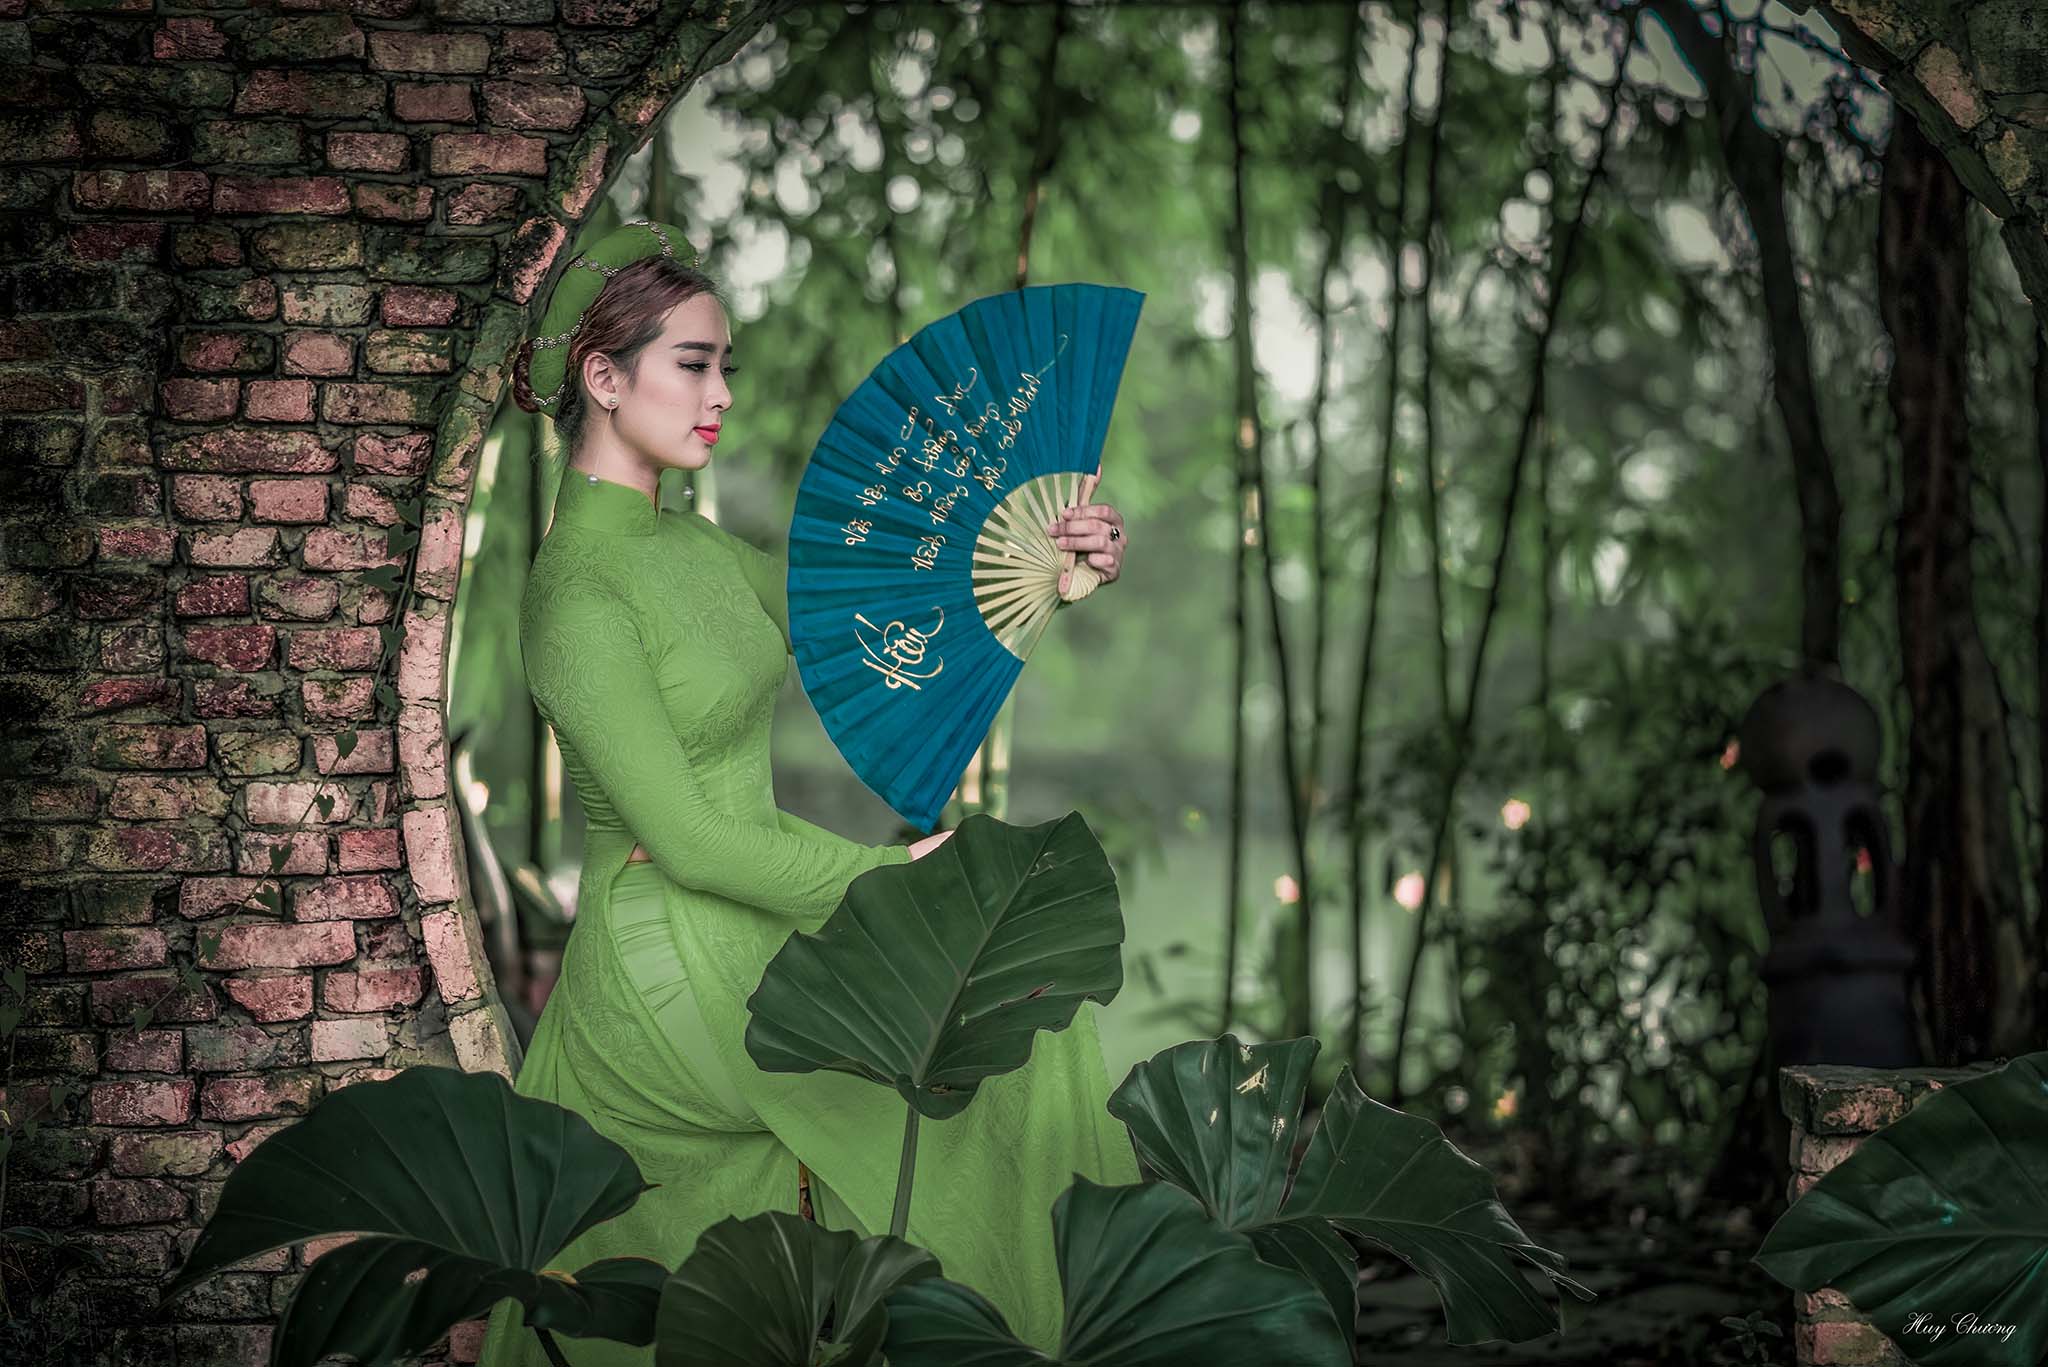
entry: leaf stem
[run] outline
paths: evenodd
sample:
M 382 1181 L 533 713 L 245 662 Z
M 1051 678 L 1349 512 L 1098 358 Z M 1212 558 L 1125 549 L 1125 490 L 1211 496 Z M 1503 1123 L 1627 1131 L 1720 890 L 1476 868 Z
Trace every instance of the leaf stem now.
M 544 1328 L 535 1327 L 533 1331 L 550 1362 L 556 1367 L 571 1367 L 559 1348 L 553 1336 Z
M 912 1190 L 913 1173 L 917 1148 L 919 1113 L 914 1106 L 907 1108 L 907 1117 L 898 1177 L 896 1198 L 891 1223 L 890 1235 L 900 1239 L 905 1237 Z

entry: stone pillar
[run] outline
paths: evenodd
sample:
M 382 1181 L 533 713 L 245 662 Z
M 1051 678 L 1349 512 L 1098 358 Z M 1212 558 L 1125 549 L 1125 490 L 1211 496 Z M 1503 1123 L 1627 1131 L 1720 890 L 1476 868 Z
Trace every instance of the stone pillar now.
M 1908 1113 L 1913 1106 L 1942 1087 L 1982 1075 L 1982 1068 L 1883 1070 L 1831 1065 L 1803 1065 L 1780 1069 L 1780 1102 L 1791 1125 L 1790 1156 L 1793 1169 L 1787 1200 L 1798 1200 L 1828 1171 L 1851 1155 L 1867 1137 Z M 1864 1367 L 1908 1363 L 1908 1359 L 1839 1292 L 1824 1287 L 1814 1294 L 1795 1293 L 1794 1339 L 1798 1363 L 1818 1367 Z

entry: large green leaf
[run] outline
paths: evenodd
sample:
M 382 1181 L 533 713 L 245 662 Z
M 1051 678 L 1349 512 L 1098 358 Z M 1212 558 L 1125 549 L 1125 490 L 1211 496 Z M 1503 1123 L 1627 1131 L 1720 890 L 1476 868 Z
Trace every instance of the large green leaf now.
M 2042 1364 L 2048 1358 L 2048 1157 L 2048 1051 L 2021 1056 L 1996 1072 L 1945 1087 L 1875 1134 L 1824 1176 L 1774 1224 L 1755 1261 L 1784 1285 L 1810 1293 L 1829 1286 L 1841 1292 L 1913 1361 L 1928 1364 Z
M 1123 926 L 1114 872 L 1082 817 L 1074 814 L 1034 827 L 1015 827 L 983 814 L 970 815 L 943 846 L 915 862 L 872 869 L 853 880 L 841 905 L 815 935 L 793 935 L 773 959 L 749 1003 L 746 1049 L 760 1068 L 773 1072 L 842 1071 L 892 1086 L 922 1115 L 941 1120 L 966 1108 L 981 1082 L 1023 1066 L 1030 1058 L 1035 1030 L 1066 1028 L 1084 997 L 1107 1004 L 1121 988 Z
M 886 1350 L 891 1367 L 1187 1367 L 1191 1364 L 1282 1363 L 1302 1367 L 1351 1363 L 1350 1327 L 1340 1333 L 1317 1292 L 1300 1277 L 1259 1261 L 1246 1237 L 1218 1228 L 1187 1194 L 1161 1182 L 1108 1188 L 1079 1177 L 1054 1203 L 1052 1218 L 1066 1310 L 1060 1352 L 1052 1358 L 1014 1338 L 999 1312 L 972 1289 L 934 1277 L 892 1293 Z
M 729 1218 L 709 1228 L 663 1288 L 657 1322 L 656 1361 L 659 1367 L 864 1367 L 877 1361 L 889 1320 L 882 1299 L 898 1286 L 940 1274 L 940 1263 L 924 1250 L 886 1235 L 863 1239 L 848 1231 L 831 1231 L 793 1214 L 770 1212 L 744 1220 Z M 819 1338 L 829 1319 L 831 1328 L 822 1343 Z
M 416 1066 L 389 1080 L 359 1083 L 327 1095 L 306 1118 L 270 1136 L 230 1174 L 213 1215 L 166 1294 L 173 1295 L 246 1258 L 311 1239 L 351 1233 L 357 1238 L 322 1255 L 298 1286 L 283 1315 L 272 1356 L 275 1364 L 311 1364 L 329 1353 L 348 1353 L 371 1365 L 423 1351 L 453 1325 L 510 1296 L 522 1302 L 528 1324 L 573 1336 L 650 1343 L 665 1267 L 636 1257 L 601 1260 L 572 1275 L 540 1270 L 585 1230 L 626 1210 L 648 1186 L 630 1155 L 565 1107 L 517 1095 L 500 1075 Z
M 1530 1242 L 1499 1203 L 1489 1174 L 1457 1150 L 1434 1124 L 1374 1103 L 1361 1092 L 1347 1067 L 1341 1072 L 1297 1170 L 1288 1174 L 1310 1067 L 1321 1045 L 1313 1038 L 1249 1045 L 1229 1036 L 1175 1046 L 1134 1067 L 1109 1100 L 1109 1111 L 1128 1126 L 1138 1153 L 1154 1171 L 1194 1196 L 1218 1225 L 1249 1235 L 1264 1261 L 1297 1271 L 1321 1289 L 1333 1321 L 1349 1330 L 1355 1315 L 1355 1262 L 1333 1226 L 1383 1245 L 1433 1282 L 1445 1307 L 1450 1342 L 1524 1341 L 1560 1330 L 1559 1314 L 1524 1274 L 1523 1262 L 1578 1295 L 1591 1294 L 1563 1274 L 1562 1258 Z

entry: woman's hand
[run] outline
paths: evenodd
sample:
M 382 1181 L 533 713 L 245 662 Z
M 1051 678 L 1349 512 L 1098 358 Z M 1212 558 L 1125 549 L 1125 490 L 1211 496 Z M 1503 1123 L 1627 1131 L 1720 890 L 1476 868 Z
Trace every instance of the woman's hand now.
M 912 862 L 936 849 L 953 835 L 953 830 L 948 829 L 923 838 L 908 846 Z
M 1091 503 L 1068 509 L 1060 519 L 1048 525 L 1048 530 L 1060 549 L 1086 553 L 1078 559 L 1098 571 L 1104 584 L 1115 582 L 1119 577 L 1128 542 L 1124 535 L 1122 515 L 1108 503 Z

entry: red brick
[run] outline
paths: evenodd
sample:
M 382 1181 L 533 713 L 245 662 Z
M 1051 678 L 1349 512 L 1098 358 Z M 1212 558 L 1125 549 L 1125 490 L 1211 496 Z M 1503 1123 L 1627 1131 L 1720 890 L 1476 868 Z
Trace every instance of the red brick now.
M 157 261 L 166 231 L 163 224 L 110 222 L 78 224 L 70 229 L 66 238 L 67 254 L 79 261 L 101 263 L 151 263 Z
M 302 705 L 308 722 L 340 722 L 366 720 L 375 716 L 374 690 L 377 681 L 368 675 L 353 678 L 332 680 L 310 679 L 301 683 Z
M 546 175 L 547 144 L 543 139 L 517 134 L 444 133 L 435 135 L 430 142 L 429 167 L 433 175 L 505 174 L 512 175 Z
M 267 333 L 248 331 L 192 330 L 182 335 L 178 347 L 178 362 L 188 369 L 201 372 L 255 372 L 269 369 L 274 356 L 274 343 Z
M 406 374 L 446 374 L 455 369 L 453 335 L 442 331 L 402 331 L 372 330 L 365 339 L 364 357 L 367 368 L 374 373 Z
M 403 423 L 421 421 L 431 417 L 429 392 L 423 387 L 392 383 L 333 383 L 322 387 L 321 414 L 326 421 L 344 424 Z
M 351 481 L 344 489 L 343 516 L 351 521 L 368 522 L 387 527 L 401 521 L 397 503 L 392 496 L 377 486 L 361 481 Z
M 278 560 L 278 532 L 273 528 L 247 528 L 232 531 L 187 533 L 186 553 L 188 561 L 195 566 L 218 567 L 262 567 L 276 564 Z
M 153 34 L 153 56 L 159 61 L 211 60 L 223 57 L 227 50 L 227 37 L 214 20 L 207 18 L 168 18 Z
M 324 833 L 312 831 L 274 834 L 250 831 L 242 836 L 236 871 L 244 874 L 267 875 L 272 873 L 269 851 L 274 848 L 284 848 L 289 852 L 284 864 L 274 872 L 285 874 L 324 874 L 328 867 L 328 841 Z
M 447 199 L 446 219 L 451 225 L 473 226 L 505 221 L 514 217 L 522 188 L 512 184 L 489 182 L 476 182 L 463 187 Z
M 399 697 L 411 700 L 438 701 L 442 692 L 444 650 L 448 620 L 445 615 L 431 617 L 409 610 L 404 625 L 404 637 L 401 645 L 396 685 Z
M 207 760 L 206 730 L 199 725 L 176 726 L 112 724 L 102 728 L 97 738 L 95 763 L 103 768 L 148 769 L 187 769 L 204 767 Z
M 138 1032 L 131 1029 L 110 1032 L 106 1056 L 107 1066 L 115 1071 L 177 1073 L 183 1069 L 183 1031 L 176 1029 L 146 1029 Z
M 381 654 L 381 637 L 375 628 L 332 628 L 295 631 L 287 636 L 285 663 L 293 669 L 347 671 L 375 669 Z
M 368 569 L 383 565 L 404 565 L 403 553 L 385 553 L 383 534 L 347 531 L 322 526 L 308 532 L 301 547 L 305 568 L 326 571 L 347 571 Z
M 387 1020 L 376 1016 L 360 1016 L 344 1019 L 316 1020 L 311 1025 L 310 1053 L 313 1061 L 322 1062 L 384 1057 L 389 1052 L 391 1027 Z
M 266 729 L 260 730 L 221 731 L 216 737 L 222 773 L 233 776 L 252 776 L 295 771 L 301 767 L 303 755 L 300 737 L 288 731 Z
M 84 862 L 91 867 L 110 872 L 137 871 L 208 872 L 225 867 L 229 854 L 225 831 L 218 829 L 196 829 L 159 826 L 96 828 L 88 838 Z
M 391 173 L 405 170 L 409 157 L 409 139 L 400 134 L 346 131 L 335 131 L 327 134 L 326 151 L 329 164 L 336 169 Z
M 338 868 L 344 872 L 379 869 L 394 870 L 400 867 L 402 862 L 399 833 L 396 829 L 362 830 L 351 829 L 340 832 L 338 839 Z
M 201 946 L 198 961 L 205 968 L 224 970 L 271 967 L 300 968 L 345 962 L 356 957 L 356 945 L 353 931 L 346 922 L 333 921 L 295 925 L 277 924 L 247 924 L 227 926 L 220 931 L 221 941 L 210 954 Z
M 100 652 L 100 667 L 106 671 L 131 673 L 162 668 L 165 658 L 162 628 L 152 625 L 114 627 L 103 634 Z
M 355 185 L 354 199 L 357 212 L 366 219 L 397 222 L 424 222 L 433 216 L 434 192 L 430 186 L 411 186 L 372 183 Z
M 168 527 L 104 527 L 98 528 L 98 558 L 103 562 L 122 562 L 164 565 L 173 563 L 175 556 L 176 534 Z
M 300 922 L 383 919 L 396 916 L 399 910 L 396 897 L 387 881 L 379 875 L 331 878 L 297 890 L 293 902 L 293 917 Z
M 380 110 L 383 106 L 384 81 L 376 77 L 358 74 L 269 69 L 252 71 L 245 76 L 232 110 L 238 114 L 272 114 L 361 118 L 366 110 Z
M 260 1078 L 224 1078 L 207 1080 L 200 1092 L 200 1113 L 204 1119 L 219 1121 L 239 1121 L 283 1115 L 302 1115 L 311 1109 L 318 1097 L 320 1086 L 320 1075 L 311 1072 L 276 1073 Z
M 117 778 L 109 805 L 109 814 L 120 819 L 143 820 L 177 820 L 195 817 L 218 818 L 226 816 L 230 805 L 226 791 L 216 779 L 129 775 Z
M 248 821 L 254 825 L 312 826 L 344 823 L 353 815 L 354 800 L 346 787 L 333 783 L 289 782 L 259 782 L 251 782 L 244 791 Z M 329 813 L 323 817 L 315 801 L 318 796 L 333 798 Z
M 93 1019 L 102 1024 L 130 1026 L 135 1007 L 151 1008 L 153 1023 L 158 1025 L 213 1020 L 218 1015 L 218 1004 L 209 988 L 202 984 L 198 990 L 186 990 L 173 974 L 144 973 L 118 978 L 93 980 L 90 984 L 90 1008 Z
M 8 815 L 18 817 L 21 811 L 13 805 L 25 800 L 27 819 L 40 821 L 55 820 L 89 821 L 98 815 L 99 791 L 95 785 L 88 783 L 54 784 L 22 785 L 10 793 L 0 789 L 0 809 L 14 808 Z
M 461 82 L 442 83 L 398 82 L 391 89 L 393 113 L 401 122 L 468 123 L 475 119 L 473 95 L 469 84 Z
M 72 198 L 80 209 L 93 211 L 126 210 L 154 213 L 183 213 L 204 211 L 208 204 L 212 184 L 208 175 L 193 171 L 135 171 L 107 170 L 72 174 Z
M 151 929 L 117 929 L 63 932 L 67 972 L 84 973 L 157 967 L 166 963 L 166 943 L 162 932 Z
M 200 1130 L 153 1134 L 117 1134 L 112 1137 L 109 1154 L 109 1169 L 117 1175 L 201 1177 L 212 1168 L 224 1152 L 222 1138 L 217 1132 Z
M 279 885 L 275 880 L 244 877 L 215 877 L 211 878 L 188 878 L 182 881 L 179 890 L 179 914 L 188 919 L 200 919 L 235 910 L 255 911 L 260 909 L 254 898 L 261 890 L 279 891 Z
M 422 917 L 421 924 L 429 961 L 434 973 L 436 986 L 444 1002 L 456 1003 L 480 996 L 480 988 L 466 936 L 456 911 L 452 908 L 429 913 Z
M 181 617 L 248 615 L 250 608 L 249 576 L 240 574 L 207 576 L 190 581 L 178 590 L 174 602 L 174 612 Z
M 487 35 L 472 32 L 438 33 L 387 30 L 371 32 L 369 40 L 370 66 L 379 70 L 413 73 L 454 74 L 485 72 L 489 64 L 489 41 Z
M 231 378 L 217 379 L 179 378 L 165 381 L 159 387 L 160 410 L 165 416 L 185 421 L 208 422 L 228 419 L 234 415 L 239 397 L 240 381 Z
M 357 435 L 354 445 L 354 467 L 359 472 L 404 476 L 417 475 L 425 470 L 432 453 L 432 438 L 431 433 L 420 432 L 397 435 L 366 433 Z M 387 321 L 389 317 L 389 304 L 387 295 Z
M 216 213 L 249 214 L 294 214 L 339 215 L 349 212 L 349 198 L 346 183 L 337 177 L 256 177 L 226 176 L 218 179 L 214 187 L 213 206 Z
M 96 1125 L 139 1127 L 180 1125 L 191 1119 L 196 1085 L 191 1078 L 165 1081 L 118 1081 L 92 1084 L 89 1094 L 90 1121 Z
M 87 620 L 115 620 L 155 614 L 154 610 L 160 606 L 163 583 L 162 575 L 144 573 L 140 574 L 103 574 L 76 577 L 73 582 L 73 611 L 77 617 Z
M 191 626 L 183 631 L 187 657 L 227 669 L 246 672 L 264 669 L 271 665 L 276 649 L 276 629 L 267 625 L 252 624 L 231 626 Z
M 0 377 L 0 413 L 82 412 L 84 404 L 84 385 L 71 375 L 14 374 Z
M 286 333 L 284 352 L 284 370 L 289 374 L 320 376 L 324 377 L 346 375 L 353 370 L 353 341 L 346 336 L 324 332 L 300 331 Z
M 348 1013 L 381 1012 L 411 1006 L 423 995 L 425 986 L 423 970 L 418 967 L 357 972 L 329 972 L 322 983 L 322 1001 L 330 1009 Z
M 239 236 L 233 228 L 213 225 L 190 225 L 177 228 L 174 239 L 173 254 L 177 264 L 190 269 L 206 269 L 241 265 L 243 258 Z
M 581 122 L 586 111 L 586 101 L 581 90 L 573 85 L 487 79 L 483 84 L 486 121 L 492 124 L 518 129 L 571 130 Z
M 251 421 L 296 422 L 313 421 L 314 385 L 308 380 L 257 380 L 250 383 L 243 413 Z
M 451 290 L 421 286 L 391 285 L 383 289 L 381 298 L 383 322 L 392 327 L 441 326 L 453 322 L 459 302 L 458 296 Z
M 368 286 L 328 281 L 287 286 L 282 295 L 282 320 L 290 324 L 308 324 L 325 327 L 347 327 L 368 322 L 376 293 Z
M 252 1125 L 236 1140 L 225 1145 L 227 1154 L 237 1164 L 243 1162 L 266 1139 L 288 1127 L 286 1123 L 276 1123 Z M 268 1340 L 250 1345 L 235 1361 L 253 1365 L 270 1362 Z M 288 1255 L 289 1250 L 280 1249 L 275 1252 Z
M 116 678 L 95 681 L 80 692 L 77 707 L 79 712 L 88 715 L 146 707 L 168 712 L 175 709 L 183 699 L 175 680 L 159 678 Z
M 499 38 L 499 64 L 502 69 L 526 75 L 560 75 L 563 70 L 560 40 L 550 29 L 515 28 L 503 31 Z
M 311 974 L 281 974 L 226 979 L 223 984 L 231 998 L 259 1022 L 270 1023 L 305 1018 L 311 1014 L 313 1007 L 313 980 Z
M 292 575 L 276 575 L 266 578 L 259 587 L 260 614 L 267 618 L 303 621 L 325 620 L 334 614 L 339 603 L 340 585 L 331 579 Z
M 242 517 L 242 503 L 239 483 L 234 480 L 220 476 L 204 475 L 176 475 L 172 481 L 172 504 L 181 518 L 198 521 L 235 521 Z
M 196 1073 L 233 1073 L 262 1071 L 303 1065 L 307 1060 L 305 1036 L 297 1030 L 271 1033 L 254 1024 L 240 1023 L 206 1027 L 196 1027 L 186 1030 L 187 1070 Z
M 337 455 L 324 447 L 314 432 L 245 427 L 216 429 L 168 443 L 162 465 L 175 470 L 214 472 L 314 473 L 332 470 L 339 464 Z
M 91 1189 L 95 1219 L 104 1226 L 181 1222 L 187 1214 L 187 1201 L 183 1192 L 170 1183 L 153 1179 L 103 1179 L 92 1182 Z
M 329 512 L 329 487 L 326 481 L 316 478 L 251 480 L 248 490 L 252 518 L 259 521 L 300 524 L 325 522 Z
M 193 713 L 201 718 L 256 718 L 275 716 L 278 710 L 277 696 L 282 687 L 277 681 L 236 677 L 195 680 L 193 684 Z

